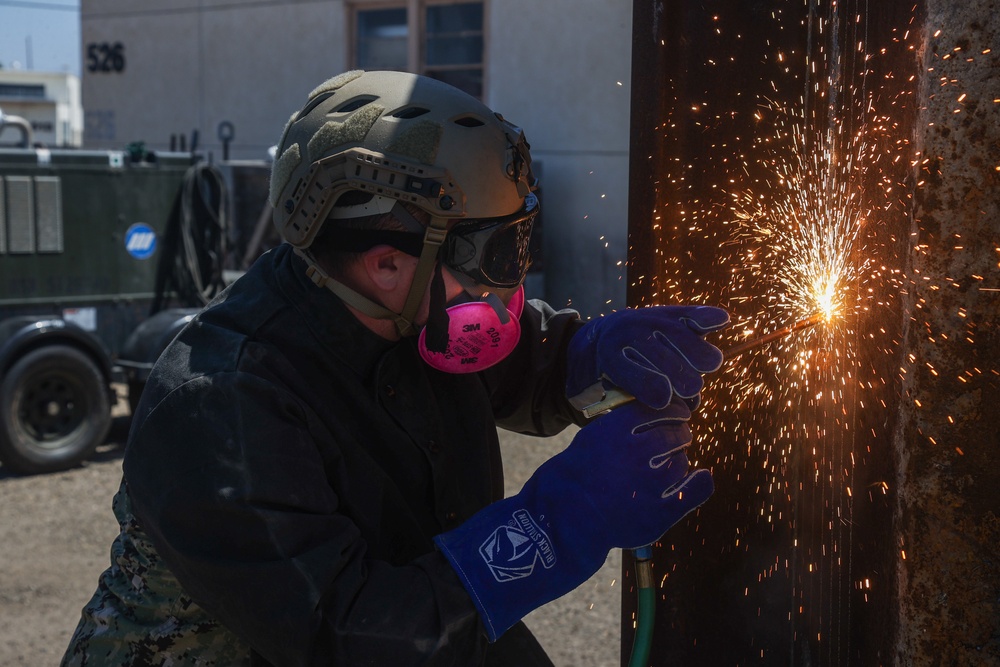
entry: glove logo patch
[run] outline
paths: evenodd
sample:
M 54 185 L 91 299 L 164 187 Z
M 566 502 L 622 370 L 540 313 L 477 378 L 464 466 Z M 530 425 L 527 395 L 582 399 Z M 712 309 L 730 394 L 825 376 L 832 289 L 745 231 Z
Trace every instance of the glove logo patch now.
M 480 553 L 496 580 L 501 583 L 525 578 L 533 573 L 539 561 L 547 570 L 555 565 L 556 559 L 552 544 L 548 536 L 528 512 L 524 509 L 513 512 L 513 518 L 507 525 L 497 528 L 493 533 L 480 547 Z

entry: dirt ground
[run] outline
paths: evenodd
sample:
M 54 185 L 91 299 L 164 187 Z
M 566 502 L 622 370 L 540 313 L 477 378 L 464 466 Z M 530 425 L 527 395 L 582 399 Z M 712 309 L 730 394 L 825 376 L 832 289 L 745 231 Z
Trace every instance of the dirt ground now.
M 61 473 L 21 478 L 0 470 L 0 665 L 57 666 L 79 617 L 80 610 L 93 593 L 99 575 L 107 566 L 110 545 L 118 530 L 111 509 L 111 499 L 120 482 L 122 447 L 128 428 L 128 418 L 121 406 L 107 443 L 82 467 Z M 602 569 L 589 581 L 570 594 L 532 613 L 526 620 L 559 667 L 613 667 L 619 665 L 620 553 L 615 551 Z M 574 431 L 546 440 L 501 433 L 509 494 L 515 492 L 537 465 L 567 445 Z

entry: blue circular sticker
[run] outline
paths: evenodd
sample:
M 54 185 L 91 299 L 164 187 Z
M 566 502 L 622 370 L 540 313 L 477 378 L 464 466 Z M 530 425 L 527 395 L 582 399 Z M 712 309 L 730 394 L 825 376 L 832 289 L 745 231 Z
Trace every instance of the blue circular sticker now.
M 128 253 L 133 257 L 141 260 L 149 258 L 155 251 L 157 243 L 157 235 L 155 230 L 147 224 L 139 222 L 130 226 L 125 236 L 125 247 Z

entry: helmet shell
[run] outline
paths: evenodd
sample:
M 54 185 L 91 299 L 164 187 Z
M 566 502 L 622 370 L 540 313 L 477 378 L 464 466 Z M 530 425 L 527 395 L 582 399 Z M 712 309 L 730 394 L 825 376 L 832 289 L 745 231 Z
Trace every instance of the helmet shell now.
M 473 97 L 443 82 L 410 73 L 391 71 L 351 71 L 330 79 L 311 92 L 306 105 L 289 119 L 278 145 L 271 177 L 270 200 L 274 210 L 274 222 L 281 236 L 298 248 L 307 248 L 324 223 L 336 199 L 345 192 L 358 189 L 382 197 L 410 202 L 439 218 L 474 219 L 504 216 L 518 211 L 534 185 L 528 145 L 521 131 Z

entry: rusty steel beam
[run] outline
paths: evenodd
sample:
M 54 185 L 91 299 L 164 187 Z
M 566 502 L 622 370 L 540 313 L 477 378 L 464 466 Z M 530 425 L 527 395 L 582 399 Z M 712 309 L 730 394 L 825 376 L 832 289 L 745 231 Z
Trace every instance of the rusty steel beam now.
M 927 0 L 919 53 L 921 75 L 916 93 L 921 102 L 915 137 L 916 180 L 904 327 L 904 395 L 899 405 L 902 417 L 897 437 L 897 540 L 902 556 L 898 562 L 900 626 L 897 665 L 1000 665 L 1000 429 L 994 411 L 1000 403 L 1000 119 L 1000 13 L 995 2 L 955 3 L 944 0 Z

